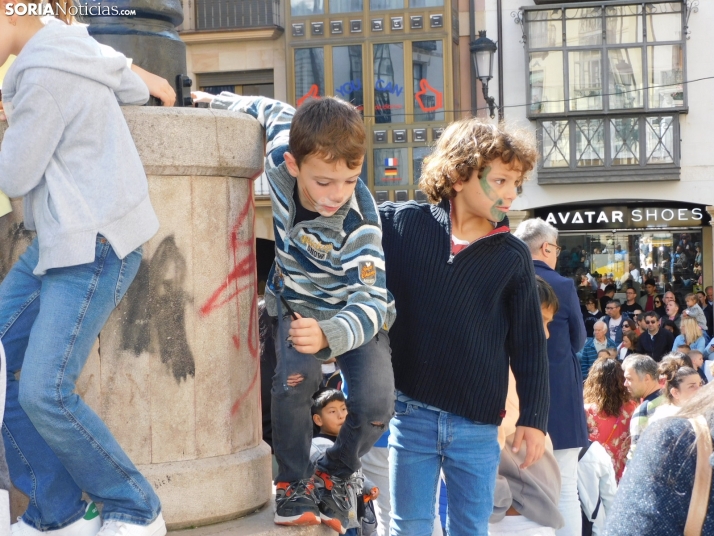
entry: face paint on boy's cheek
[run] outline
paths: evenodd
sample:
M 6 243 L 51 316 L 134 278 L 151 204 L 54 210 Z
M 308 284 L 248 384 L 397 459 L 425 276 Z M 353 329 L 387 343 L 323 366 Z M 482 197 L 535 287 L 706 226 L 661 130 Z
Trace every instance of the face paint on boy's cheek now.
M 490 166 L 487 166 L 483 171 L 479 182 L 485 194 L 493 203 L 490 209 L 490 214 L 494 221 L 501 222 L 507 214 L 497 208 L 504 205 L 503 199 L 499 198 L 493 190 L 487 180 L 489 174 L 491 170 Z

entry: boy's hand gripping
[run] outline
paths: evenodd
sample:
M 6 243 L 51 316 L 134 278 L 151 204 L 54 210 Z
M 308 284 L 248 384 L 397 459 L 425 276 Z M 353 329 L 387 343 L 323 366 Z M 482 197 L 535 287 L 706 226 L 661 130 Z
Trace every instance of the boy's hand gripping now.
M 315 319 L 311 318 L 304 318 L 294 312 L 295 318 L 291 323 L 289 334 L 289 339 L 297 351 L 307 354 L 314 354 L 329 346 L 328 342 L 324 333 Z

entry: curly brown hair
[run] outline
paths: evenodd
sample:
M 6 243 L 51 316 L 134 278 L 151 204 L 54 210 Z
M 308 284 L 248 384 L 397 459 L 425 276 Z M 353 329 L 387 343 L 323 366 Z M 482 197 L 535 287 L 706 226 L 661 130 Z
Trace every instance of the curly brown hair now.
M 631 398 L 629 393 L 624 384 L 625 380 L 622 366 L 616 359 L 608 358 L 596 359 L 589 373 L 584 386 L 584 401 L 595 405 L 600 411 L 609 416 L 618 416 L 622 408 Z
M 500 158 L 505 164 L 518 169 L 522 174 L 522 180 L 525 180 L 527 173 L 532 170 L 537 159 L 536 145 L 531 134 L 524 130 L 509 130 L 502 124 L 497 126 L 477 118 L 470 118 L 457 121 L 449 125 L 439 139 L 432 153 L 424 159 L 419 185 L 432 203 L 437 203 L 444 199 L 452 199 L 455 195 L 454 184 L 460 181 L 467 182 L 476 170 L 479 178 L 490 162 Z

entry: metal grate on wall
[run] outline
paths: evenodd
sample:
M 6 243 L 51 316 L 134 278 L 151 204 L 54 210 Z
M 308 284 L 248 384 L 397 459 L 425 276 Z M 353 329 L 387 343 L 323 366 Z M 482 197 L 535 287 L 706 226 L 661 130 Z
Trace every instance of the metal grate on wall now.
M 281 27 L 280 14 L 280 5 L 279 0 L 196 0 L 196 22 L 198 30 L 234 29 L 241 28 L 253 28 L 273 26 Z

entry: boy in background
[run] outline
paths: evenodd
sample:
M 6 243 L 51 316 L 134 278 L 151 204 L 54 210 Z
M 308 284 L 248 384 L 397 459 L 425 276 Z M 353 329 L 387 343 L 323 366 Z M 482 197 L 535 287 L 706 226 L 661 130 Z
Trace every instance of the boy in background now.
M 194 101 L 210 103 L 210 108 L 240 111 L 255 117 L 266 130 L 265 172 L 270 188 L 277 255 L 268 278 L 275 286 L 266 288 L 265 300 L 268 312 L 278 325 L 276 332 L 277 372 L 273 379 L 271 408 L 274 451 L 278 464 L 275 523 L 283 525 L 314 525 L 322 522 L 344 535 L 352 505 L 345 502 L 349 477 L 361 467 L 360 459 L 384 432 L 394 410 L 394 384 L 387 333 L 396 315 L 393 299 L 386 288 L 380 219 L 374 199 L 359 177 L 366 149 L 366 132 L 361 116 L 353 105 L 332 97 L 305 101 L 297 111 L 288 105 L 265 97 L 244 97 L 224 92 L 219 97 L 196 91 Z M 310 460 L 312 397 L 322 381 L 321 362 L 335 357 L 349 390 L 348 414 L 334 445 L 327 449 L 315 466 Z M 289 344 L 279 335 L 288 332 Z M 284 307 L 290 315 L 278 314 Z
M 310 457 L 313 462 L 317 462 L 327 449 L 333 445 L 348 414 L 345 395 L 340 391 L 333 389 L 327 389 L 316 395 L 312 408 L 313 422 L 319 431 L 313 438 L 311 446 Z M 370 502 L 377 498 L 379 494 L 378 488 L 364 478 L 359 470 L 350 480 L 348 490 L 352 499 L 353 508 L 349 514 L 350 523 L 346 535 L 370 536 L 376 529 L 376 519 L 373 506 Z

